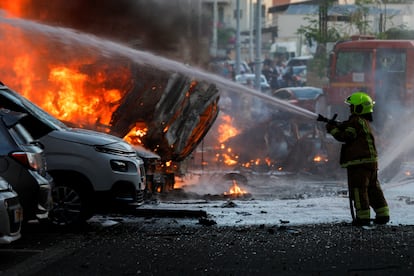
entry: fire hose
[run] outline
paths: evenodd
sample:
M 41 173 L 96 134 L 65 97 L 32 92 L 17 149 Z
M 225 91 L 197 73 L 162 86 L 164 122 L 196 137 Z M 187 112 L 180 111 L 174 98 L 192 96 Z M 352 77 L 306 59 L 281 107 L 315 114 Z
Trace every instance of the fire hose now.
M 350 209 L 352 220 L 355 221 L 355 213 L 354 206 L 353 197 L 349 181 L 348 183 L 348 194 Z M 329 119 L 325 117 L 320 114 L 318 114 L 317 121 L 319 121 L 332 124 L 338 124 L 337 120 L 336 122 L 335 120 L 337 116 L 335 113 L 331 119 Z

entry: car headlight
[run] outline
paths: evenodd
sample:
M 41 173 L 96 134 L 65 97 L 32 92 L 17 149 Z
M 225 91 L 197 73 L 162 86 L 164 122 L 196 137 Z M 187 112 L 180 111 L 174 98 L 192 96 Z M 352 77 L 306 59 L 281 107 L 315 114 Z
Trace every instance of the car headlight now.
M 119 160 L 111 160 L 110 163 L 112 170 L 117 171 L 123 172 L 127 172 L 128 170 L 128 166 L 126 162 Z
M 95 146 L 95 150 L 102 153 L 118 155 L 123 156 L 133 157 L 137 157 L 137 154 L 135 150 L 127 144 L 125 143 L 115 143 L 113 144 L 105 145 Z

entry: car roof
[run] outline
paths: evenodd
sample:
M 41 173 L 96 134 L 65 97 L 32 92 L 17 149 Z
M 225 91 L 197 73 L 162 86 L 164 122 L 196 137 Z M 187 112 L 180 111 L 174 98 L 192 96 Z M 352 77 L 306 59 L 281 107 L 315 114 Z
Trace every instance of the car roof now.
M 255 74 L 249 73 L 246 73 L 242 74 L 236 75 L 236 79 L 239 78 L 241 79 L 246 78 L 255 78 L 256 76 Z M 262 73 L 261 76 L 262 78 L 266 78 Z
M 281 88 L 273 92 L 273 94 L 277 94 L 278 90 L 279 91 L 285 90 L 290 91 L 300 98 L 303 99 L 309 99 L 309 95 L 303 94 L 306 92 L 313 92 L 315 97 L 315 98 L 320 95 L 323 94 L 323 90 L 321 88 L 309 86 L 305 86 L 301 87 L 287 87 Z
M 293 87 L 285 87 L 277 89 L 275 92 L 281 90 L 291 90 L 292 92 L 295 91 L 300 91 L 307 90 L 318 91 L 323 92 L 323 89 L 318 87 L 308 86 L 295 86 Z
M 312 56 L 296 56 L 298 57 L 293 57 L 288 60 L 306 60 L 311 59 L 314 57 Z

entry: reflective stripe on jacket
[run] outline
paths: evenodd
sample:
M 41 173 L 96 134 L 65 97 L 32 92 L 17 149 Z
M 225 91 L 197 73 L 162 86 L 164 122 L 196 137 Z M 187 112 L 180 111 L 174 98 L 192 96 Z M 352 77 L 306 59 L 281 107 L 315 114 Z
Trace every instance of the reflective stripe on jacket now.
M 341 148 L 340 165 L 345 168 L 352 165 L 372 163 L 377 164 L 378 158 L 373 134 L 369 123 L 367 120 L 360 116 L 352 114 L 347 121 L 340 123 L 328 132 L 335 138 L 335 139 L 343 143 Z

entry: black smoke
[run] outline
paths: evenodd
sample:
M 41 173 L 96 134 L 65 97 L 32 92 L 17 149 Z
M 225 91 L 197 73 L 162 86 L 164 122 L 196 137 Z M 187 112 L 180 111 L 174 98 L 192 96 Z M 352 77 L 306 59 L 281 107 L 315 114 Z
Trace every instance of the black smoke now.
M 208 21 L 205 16 L 200 14 L 199 1 L 176 0 L 61 0 L 31 0 L 22 2 L 21 11 L 24 13 L 19 16 L 27 19 L 34 20 L 49 24 L 72 28 L 85 32 L 128 43 L 138 48 L 160 53 L 170 52 L 179 50 L 178 44 L 186 41 L 195 52 L 201 37 L 208 35 Z M 8 6 L 1 3 L 5 0 L 0 0 L 0 8 Z

